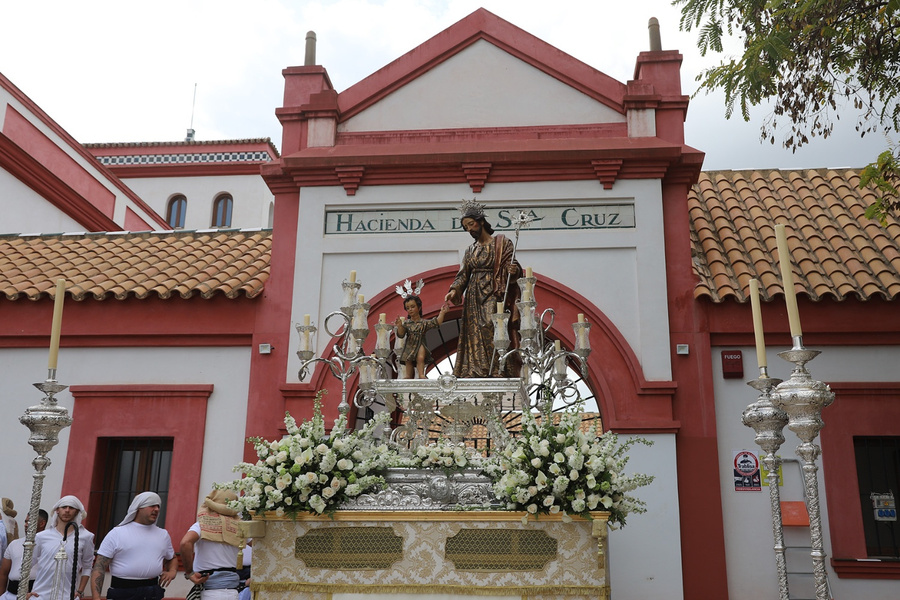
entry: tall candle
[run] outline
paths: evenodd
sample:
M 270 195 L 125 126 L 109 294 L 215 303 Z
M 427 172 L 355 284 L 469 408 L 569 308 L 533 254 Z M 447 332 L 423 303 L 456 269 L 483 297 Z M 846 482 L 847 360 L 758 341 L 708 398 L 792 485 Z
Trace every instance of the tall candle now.
M 800 322 L 792 271 L 790 255 L 788 249 L 785 227 L 782 223 L 775 226 L 776 240 L 779 258 L 779 262 L 784 289 L 790 329 L 792 337 L 802 336 L 802 332 Z
M 305 314 L 304 317 L 304 326 L 309 326 L 310 324 L 310 316 L 309 314 Z
M 353 283 L 356 282 L 357 273 L 356 270 L 351 270 L 350 273 L 349 282 Z
M 386 313 L 380 313 L 379 316 L 379 324 L 386 324 Z
M 577 321 L 580 323 L 584 323 L 585 321 L 585 317 L 583 313 L 579 313 L 577 317 Z
M 529 278 L 533 276 L 533 272 L 531 267 L 527 267 L 525 272 L 525 276 Z
M 48 368 L 54 370 L 57 368 L 60 339 L 62 313 L 65 294 L 65 279 L 58 279 L 57 281 L 53 315 L 52 320 Z
M 497 314 L 500 314 L 504 312 L 504 307 L 503 302 L 497 302 Z
M 758 367 L 761 369 L 767 367 L 767 363 L 764 339 L 763 327 L 761 314 L 759 288 L 759 283 L 757 279 L 751 279 L 749 283 L 751 306 L 756 348 Z
M 358 297 L 358 304 L 364 304 L 365 300 L 365 299 L 363 294 L 359 294 Z
M 558 375 L 565 375 L 566 371 L 566 360 L 565 356 L 558 356 L 554 362 L 554 372 Z M 561 344 L 560 340 L 555 340 L 554 346 L 555 352 L 560 353 L 561 351 Z

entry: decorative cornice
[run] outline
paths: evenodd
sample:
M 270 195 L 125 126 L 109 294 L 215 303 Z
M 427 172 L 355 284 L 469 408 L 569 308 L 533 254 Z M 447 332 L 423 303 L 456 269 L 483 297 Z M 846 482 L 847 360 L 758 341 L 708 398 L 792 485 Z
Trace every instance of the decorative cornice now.
M 463 163 L 462 168 L 468 182 L 474 193 L 479 193 L 483 188 L 492 166 L 490 162 L 484 163 Z
M 605 189 L 610 189 L 612 188 L 621 169 L 623 163 L 623 159 L 597 159 L 592 161 L 591 160 L 595 173 Z
M 361 180 L 365 171 L 365 167 L 359 166 L 351 166 L 347 167 L 339 167 L 334 170 L 341 184 L 344 188 L 348 196 L 354 196 L 359 186 Z

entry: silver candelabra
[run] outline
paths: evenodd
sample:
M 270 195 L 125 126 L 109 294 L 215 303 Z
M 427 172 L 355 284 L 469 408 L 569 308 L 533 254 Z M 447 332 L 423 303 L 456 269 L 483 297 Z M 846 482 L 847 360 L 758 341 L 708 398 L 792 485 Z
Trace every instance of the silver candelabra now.
M 537 307 L 534 291 L 537 278 L 528 273 L 517 281 L 521 291 L 520 300 L 516 304 L 520 317 L 519 331 L 521 338 L 519 347 L 508 350 L 511 343 L 508 334 L 509 313 L 499 312 L 491 316 L 494 323 L 494 347 L 499 356 L 501 370 L 511 356 L 518 355 L 523 362 L 521 376 L 526 387 L 526 401 L 531 409 L 539 408 L 547 416 L 554 403 L 547 400 L 559 401 L 568 406 L 579 405 L 583 399 L 575 383 L 567 378 L 567 360 L 572 357 L 579 364 L 582 375 L 587 376 L 586 360 L 590 353 L 589 333 L 591 325 L 580 314 L 577 322 L 572 324 L 576 342 L 574 352 L 562 348 L 559 341 L 545 343 L 545 333 L 552 327 L 556 313 L 548 307 L 536 317 Z M 532 374 L 538 376 L 539 383 L 532 383 Z
M 358 408 L 367 407 L 373 403 L 377 395 L 373 384 L 376 379 L 385 377 L 388 370 L 386 359 L 390 353 L 388 340 L 392 325 L 384 323 L 376 324 L 377 341 L 374 355 L 366 355 L 361 346 L 370 333 L 368 322 L 368 312 L 371 306 L 357 293 L 362 286 L 358 281 L 345 281 L 341 284 L 345 295 L 340 310 L 332 312 L 325 318 L 324 327 L 327 334 L 340 340 L 333 346 L 333 354 L 331 358 L 315 357 L 314 338 L 317 328 L 306 320 L 303 325 L 297 324 L 296 328 L 300 336 L 300 348 L 297 353 L 302 362 L 299 372 L 301 381 L 307 376 L 310 365 L 319 362 L 327 364 L 333 375 L 342 381 L 341 400 L 337 410 L 345 416 L 349 411 L 348 392 L 348 381 L 358 369 L 360 380 L 354 403 Z M 340 322 L 333 329 L 329 323 L 335 320 Z
M 789 379 L 777 385 L 771 395 L 773 405 L 783 410 L 788 416 L 787 427 L 796 434 L 801 442 L 795 451 L 801 459 L 805 493 L 810 522 L 811 552 L 817 600 L 828 600 L 828 588 L 818 488 L 818 469 L 816 463 L 822 449 L 814 442 L 824 424 L 821 415 L 822 410 L 834 402 L 834 394 L 828 385 L 812 378 L 805 366 L 821 352 L 803 347 L 802 335 L 794 335 L 792 349 L 778 353 L 779 357 L 794 365 Z
M 38 515 L 46 469 L 51 462 L 47 455 L 52 448 L 58 444 L 60 431 L 73 422 L 66 408 L 58 405 L 54 395 L 69 387 L 56 382 L 56 368 L 49 368 L 47 380 L 33 385 L 45 394 L 39 404 L 26 409 L 24 414 L 19 417 L 20 422 L 30 429 L 29 443 L 38 455 L 32 462 L 35 470 L 33 477 L 33 486 L 29 508 L 28 524 L 24 546 L 21 570 L 20 584 L 17 595 L 17 600 L 25 600 L 28 593 L 28 584 L 31 570 L 34 542 L 37 531 Z
M 769 487 L 776 565 L 779 588 L 779 600 L 789 600 L 784 537 L 778 475 L 782 461 L 777 452 L 784 442 L 783 429 L 788 422 L 787 412 L 773 405 L 771 395 L 773 389 L 783 381 L 769 376 L 766 367 L 760 367 L 760 377 L 747 383 L 759 392 L 757 400 L 746 408 L 742 415 L 742 423 L 756 432 L 755 441 L 764 453 L 762 460 L 768 472 L 767 478 Z

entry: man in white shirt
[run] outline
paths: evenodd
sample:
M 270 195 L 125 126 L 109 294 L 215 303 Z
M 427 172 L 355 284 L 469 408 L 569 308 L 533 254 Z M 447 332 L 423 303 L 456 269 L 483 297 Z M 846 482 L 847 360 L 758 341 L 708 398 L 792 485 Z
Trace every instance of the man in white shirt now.
M 181 541 L 180 550 L 185 569 L 185 577 L 194 583 L 204 585 L 200 600 L 238 600 L 238 589 L 240 582 L 238 571 L 242 566 L 242 540 L 238 535 L 237 511 L 228 507 L 228 502 L 238 498 L 233 491 L 217 489 L 210 493 L 203 502 L 198 513 L 198 521 L 190 528 Z
M 9 544 L 0 563 L 0 589 L 5 592 L 0 596 L 0 600 L 16 600 L 20 580 L 25 538 L 20 537 Z M 43 531 L 48 521 L 48 513 L 41 508 L 38 512 L 38 521 L 37 532 Z M 29 579 L 29 591 L 33 585 L 36 570 L 32 568 Z M 37 562 L 37 547 L 32 552 L 32 565 Z M 25 528 L 27 532 L 29 522 L 29 515 L 25 516 Z
M 94 535 L 85 529 L 81 524 L 85 515 L 84 506 L 77 497 L 70 495 L 62 498 L 54 505 L 50 513 L 49 527 L 35 536 L 35 554 L 39 554 L 37 561 L 33 561 L 32 568 L 36 567 L 34 588 L 32 593 L 41 600 L 67 600 L 71 597 L 73 572 L 76 574 L 76 595 L 79 600 L 83 596 L 93 562 L 94 548 Z M 66 560 L 60 563 L 55 557 L 62 548 L 65 552 Z
M 106 595 L 109 600 L 161 600 L 165 594 L 165 589 L 176 575 L 177 564 L 169 533 L 156 525 L 161 505 L 161 498 L 155 492 L 143 492 L 135 497 L 126 516 L 121 523 L 107 534 L 100 546 L 92 569 L 91 580 L 92 598 L 100 599 L 107 566 L 111 574 L 111 583 Z

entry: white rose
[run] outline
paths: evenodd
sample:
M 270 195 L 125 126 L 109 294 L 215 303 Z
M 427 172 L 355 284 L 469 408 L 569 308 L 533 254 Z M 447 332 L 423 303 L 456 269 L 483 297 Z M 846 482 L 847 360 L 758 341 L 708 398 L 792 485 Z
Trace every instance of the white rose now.
M 534 457 L 531 461 L 531 465 L 536 468 L 541 468 L 542 464 L 542 462 L 540 458 Z
M 329 487 L 327 487 L 322 490 L 321 494 L 325 499 L 329 499 L 333 497 L 334 496 L 336 492 L 333 488 Z

